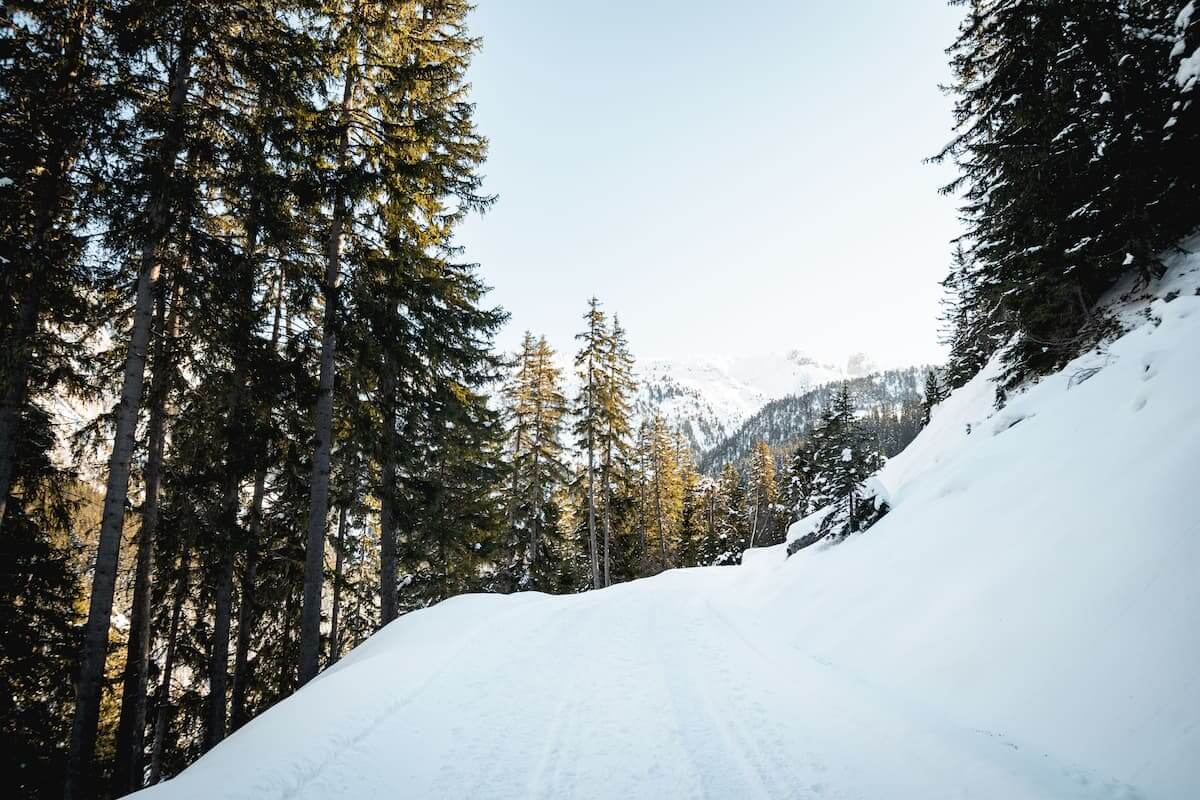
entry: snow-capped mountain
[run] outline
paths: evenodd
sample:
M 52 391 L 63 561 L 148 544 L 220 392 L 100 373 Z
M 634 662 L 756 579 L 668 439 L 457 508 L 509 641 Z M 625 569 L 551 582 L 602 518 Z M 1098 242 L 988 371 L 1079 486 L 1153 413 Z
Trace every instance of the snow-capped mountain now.
M 673 426 L 684 430 L 697 453 L 703 453 L 732 434 L 747 419 L 772 400 L 803 393 L 823 384 L 865 375 L 874 371 L 876 366 L 862 353 L 851 355 L 843 365 L 819 361 L 798 350 L 786 352 L 728 357 L 699 357 L 671 360 L 653 360 L 638 364 L 639 391 L 635 406 L 639 416 L 647 417 L 659 412 Z
M 743 468 L 750 456 L 754 442 L 763 441 L 780 452 L 810 433 L 843 384 L 838 381 L 771 400 L 749 417 L 728 436 L 706 449 L 699 463 L 702 472 L 716 474 L 727 462 Z M 846 378 L 853 399 L 860 414 L 867 418 L 867 425 L 877 425 L 872 430 L 884 455 L 891 456 L 903 449 L 919 431 L 923 386 L 928 366 L 913 366 Z

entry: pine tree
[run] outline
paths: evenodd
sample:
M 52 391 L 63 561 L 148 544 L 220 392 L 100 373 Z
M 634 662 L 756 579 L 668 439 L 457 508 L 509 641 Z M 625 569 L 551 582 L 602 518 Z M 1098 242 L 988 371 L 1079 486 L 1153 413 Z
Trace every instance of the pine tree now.
M 922 426 L 928 425 L 932 415 L 933 408 L 943 401 L 946 397 L 946 393 L 939 379 L 937 371 L 930 368 L 927 372 L 922 404 Z
M 705 538 L 701 545 L 698 561 L 703 566 L 731 565 L 739 563 L 745 537 L 743 532 L 745 492 L 740 474 L 730 462 L 723 467 L 715 486 L 709 495 L 708 522 Z
M 801 442 L 795 449 L 787 463 L 783 496 L 783 501 L 788 513 L 788 524 L 795 522 L 811 513 L 811 501 L 813 470 L 813 455 L 808 442 Z
M 89 794 L 94 780 L 93 765 L 121 538 L 128 500 L 130 472 L 143 391 L 153 312 L 165 256 L 164 249 L 176 220 L 171 216 L 179 188 L 175 180 L 180 156 L 189 133 L 187 115 L 194 60 L 206 33 L 218 37 L 229 30 L 223 26 L 205 27 L 197 10 L 187 5 L 176 18 L 168 17 L 163 27 L 175 43 L 173 59 L 168 65 L 164 95 L 153 99 L 164 102 L 167 111 L 160 127 L 161 138 L 146 160 L 143 175 L 146 189 L 135 198 L 140 201 L 136 224 L 119 223 L 122 233 L 132 243 L 132 269 L 136 284 L 131 325 L 126 346 L 119 399 L 113 420 L 114 428 L 103 513 L 94 564 L 89 609 L 83 637 L 81 664 L 76 689 L 77 696 L 66 775 L 65 797 Z M 113 208 L 118 213 L 129 207 L 118 205 Z
M 665 570 L 671 566 L 677 546 L 677 529 L 682 500 L 682 485 L 675 441 L 665 421 L 660 415 L 656 415 L 651 424 L 649 434 L 649 497 L 654 543 L 652 547 L 656 552 L 658 570 Z
M 630 352 L 626 332 L 615 315 L 604 343 L 603 384 L 600 413 L 602 419 L 597 442 L 601 455 L 600 471 L 602 490 L 602 578 L 604 586 L 611 585 L 611 567 L 614 538 L 615 497 L 613 484 L 622 480 L 627 468 L 630 448 L 632 398 L 636 390 L 633 372 L 633 358 Z
M 98 509 L 84 509 L 80 498 L 89 495 L 88 486 L 54 465 L 49 455 L 54 432 L 51 416 L 35 405 L 23 414 L 20 443 L 13 460 L 14 498 L 7 506 L 0 530 L 0 552 L 4 553 L 3 573 L 0 577 L 0 627 L 4 632 L 4 645 L 0 650 L 0 722 L 6 732 L 0 767 L 5 770 L 5 781 L 13 797 L 45 797 L 60 792 L 69 731 L 72 695 L 70 677 L 78 652 L 77 615 L 73 606 L 80 596 L 80 581 L 71 555 L 82 533 L 74 527 L 91 523 L 89 511 L 98 517 Z
M 690 444 L 683 432 L 676 432 L 675 457 L 679 467 L 680 494 L 676 565 L 683 567 L 693 567 L 700 565 L 700 553 L 706 530 L 706 483 L 695 467 Z
M 957 135 L 936 159 L 954 158 L 961 174 L 945 191 L 964 190 L 964 212 L 973 266 L 968 284 L 956 279 L 959 300 L 976 319 L 955 325 L 955 335 L 968 334 L 977 346 L 981 322 L 988 338 L 1005 342 L 1006 385 L 1055 368 L 1113 328 L 1095 304 L 1125 274 L 1150 278 L 1162 270 L 1156 254 L 1193 229 L 1197 221 L 1194 212 L 1178 214 L 1179 204 L 1164 201 L 1181 183 L 1162 132 L 1169 123 L 1160 42 L 1168 25 L 1161 1 L 1115 0 L 1083 4 L 1060 0 L 1038 4 L 973 2 L 950 53 L 955 74 Z M 951 359 L 987 358 L 987 347 L 954 345 Z M 950 386 L 959 386 L 967 370 L 952 362 Z
M 774 508 L 777 498 L 775 460 L 770 448 L 764 441 L 760 440 L 755 443 L 748 473 L 746 506 L 748 535 L 747 547 L 750 548 L 764 544 L 774 544 L 773 523 Z
M 465 31 L 468 3 L 451 0 L 423 6 L 404 2 L 338 4 L 332 29 L 333 78 L 341 80 L 341 100 L 328 108 L 332 170 L 324 178 L 329 191 L 320 390 L 314 416 L 316 433 L 307 542 L 299 675 L 301 684 L 315 676 L 318 665 L 334 379 L 337 368 L 337 340 L 341 326 L 343 260 L 354 302 L 363 307 L 391 303 L 392 315 L 373 315 L 380 351 L 390 351 L 397 362 L 397 391 L 404 395 L 407 381 L 431 380 L 431 393 L 415 393 L 412 401 L 428 413 L 413 433 L 449 447 L 482 435 L 488 424 L 475 389 L 495 365 L 483 351 L 503 316 L 476 306 L 483 290 L 469 265 L 455 264 L 451 232 L 466 214 L 486 207 L 491 199 L 480 194 L 479 168 L 487 143 L 475 130 L 464 75 L 478 42 Z M 489 476 L 494 466 L 489 448 L 474 461 L 462 450 L 431 461 L 414 452 L 401 455 L 416 466 L 413 474 L 427 480 L 410 498 L 440 487 L 443 492 L 461 491 L 459 469 Z M 478 504 L 483 498 L 463 495 L 465 515 L 475 513 L 481 526 L 491 511 Z M 426 324 L 405 336 L 405 318 L 397 310 L 405 307 Z M 451 421 L 468 423 L 467 429 L 453 434 L 444 426 Z M 456 524 L 430 529 L 430 536 L 444 537 Z M 451 300 L 439 308 L 438 292 L 449 292 Z M 450 584 L 448 570 L 442 569 L 442 585 Z
M 941 342 L 949 348 L 949 354 L 945 370 L 946 386 L 952 389 L 960 387 L 978 373 L 1000 346 L 1003 327 L 998 304 L 980 294 L 980 279 L 975 270 L 975 262 L 960 241 L 954 248 L 951 271 L 941 285 L 944 289 Z
M 358 111 L 368 114 L 378 95 L 364 99 L 364 82 L 367 90 L 380 88 L 364 81 L 363 51 L 367 46 L 368 28 L 359 4 L 353 2 L 348 9 L 338 5 L 335 11 L 339 29 L 333 40 L 333 54 L 338 61 L 335 74 L 340 76 L 342 85 L 341 100 L 327 108 L 336 136 L 332 169 L 326 179 L 330 196 L 328 228 L 324 250 L 325 264 L 322 282 L 322 342 L 319 366 L 319 388 L 313 414 L 314 450 L 310 483 L 310 502 L 305 549 L 304 592 L 298 672 L 301 686 L 317 675 L 320 647 L 321 600 L 324 578 L 325 528 L 327 523 L 330 461 L 333 430 L 333 404 L 343 271 L 342 258 L 343 236 L 354 236 L 355 222 L 351 211 L 367 194 L 364 181 L 354 168 L 358 162 L 352 150 L 351 127 Z
M 1198 224 L 1194 201 L 1200 188 L 1200 167 L 1191 156 L 1200 144 L 1200 25 L 1200 10 L 1194 0 L 1172 3 L 1156 0 L 1147 4 L 1160 11 L 1161 20 L 1141 37 L 1153 54 L 1164 46 L 1158 42 L 1164 38 L 1170 46 L 1166 63 L 1165 95 L 1161 100 L 1168 115 L 1162 131 L 1162 161 L 1167 164 L 1171 174 L 1158 206 L 1166 220 L 1165 225 L 1169 232 L 1191 233 Z
M 573 409 L 576 421 L 573 427 L 577 447 L 583 452 L 585 460 L 586 515 L 588 536 L 588 550 L 592 588 L 602 587 L 597 537 L 595 480 L 597 452 L 605 427 L 602 415 L 606 396 L 605 364 L 608 347 L 605 325 L 605 317 L 599 306 L 599 301 L 594 297 L 589 300 L 588 310 L 584 317 L 587 328 L 575 337 L 582 344 L 575 358 L 575 366 L 580 383 Z
M 514 554 L 513 561 L 519 560 L 518 554 L 523 547 L 523 537 L 518 526 L 519 506 L 524 497 L 522 469 L 517 464 L 527 449 L 534 410 L 534 377 L 532 368 L 537 341 L 532 333 L 526 330 L 503 391 L 505 406 L 505 419 L 511 443 L 508 453 L 509 470 L 511 483 L 506 498 L 508 525 L 513 534 L 508 546 Z M 523 523 L 525 515 L 520 515 Z
M 643 418 L 639 425 L 635 446 L 634 475 L 630 488 L 635 512 L 636 540 L 631 549 L 631 572 L 634 577 L 642 577 L 653 573 L 650 533 L 653 516 L 651 485 L 653 466 L 651 450 L 651 421 Z
M 555 354 L 545 338 L 536 341 L 531 334 L 526 334 L 517 360 L 519 365 L 507 392 L 512 448 L 510 457 L 512 484 L 507 498 L 509 523 L 515 535 L 516 569 L 518 585 L 537 588 L 560 570 L 553 552 L 562 545 L 557 540 L 555 497 L 566 476 L 561 439 L 566 407 L 559 369 L 554 365 Z
M 863 482 L 882 465 L 882 460 L 873 448 L 858 419 L 849 387 L 844 383 L 831 405 L 825 410 L 820 424 L 813 434 L 813 464 L 810 502 L 813 509 L 830 508 L 819 529 L 828 538 L 835 541 L 855 532 L 860 532 L 873 524 L 878 515 L 873 502 L 864 495 Z

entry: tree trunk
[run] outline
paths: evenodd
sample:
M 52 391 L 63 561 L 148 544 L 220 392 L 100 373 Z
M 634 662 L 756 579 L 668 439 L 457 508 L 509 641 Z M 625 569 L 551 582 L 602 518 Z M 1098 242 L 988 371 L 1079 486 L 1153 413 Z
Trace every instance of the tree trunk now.
M 308 521 L 298 674 L 299 685 L 303 686 L 317 674 L 319 666 L 321 606 L 324 572 L 325 529 L 328 504 L 334 387 L 340 284 L 340 256 L 343 221 L 348 212 L 340 185 L 335 190 L 327 245 L 324 289 L 325 299 L 318 393 L 314 417 L 314 454 L 310 487 L 310 504 Z M 347 63 L 343 97 L 340 111 L 341 135 L 338 158 L 339 169 L 347 163 L 349 152 L 349 116 L 356 78 L 356 42 Z
M 161 779 L 161 766 L 170 706 L 170 689 L 183 608 L 188 591 L 190 565 L 189 558 L 186 554 L 181 563 L 169 626 L 161 681 L 156 696 L 156 711 L 150 763 L 149 785 L 154 785 Z
M 236 642 L 231 695 L 230 730 L 235 731 L 249 720 L 246 698 L 250 675 L 249 652 L 252 632 L 257 618 L 255 595 L 257 572 L 262 542 L 262 519 L 267 473 L 267 459 L 266 446 L 260 440 L 259 461 L 255 474 L 249 519 L 249 528 L 246 558 L 240 581 L 238 619 L 238 632 Z M 283 309 L 283 292 L 286 273 L 282 266 L 277 280 L 274 313 L 271 337 L 271 353 L 277 353 Z
M 538 377 L 537 382 L 538 387 L 535 402 L 535 412 L 533 425 L 534 441 L 530 488 L 531 494 L 531 506 L 529 531 L 528 578 L 534 589 L 534 570 L 537 560 L 537 555 L 540 536 L 540 520 L 542 508 L 542 489 L 540 479 L 540 457 L 544 444 L 542 440 L 542 420 L 543 404 L 541 394 L 541 376 L 546 366 L 539 357 Z
M 712 542 L 716 542 L 716 493 L 714 488 L 714 491 L 710 491 L 708 497 L 708 541 Z M 712 566 L 712 564 L 701 564 L 700 566 Z
M 753 548 L 756 537 L 757 529 L 757 524 L 760 505 L 756 496 L 752 496 L 753 509 L 751 516 L 751 524 L 748 542 L 748 549 Z
M 589 550 L 592 585 L 593 589 L 600 588 L 600 579 L 595 512 L 594 469 L 594 432 L 595 410 L 594 405 L 595 389 L 593 367 L 589 355 L 588 378 L 589 403 L 587 411 L 589 416 L 587 442 L 588 459 L 587 468 Z
M 252 632 L 257 618 L 255 603 L 255 588 L 259 560 L 261 527 L 261 508 L 266 469 L 261 469 L 255 480 L 255 500 L 252 505 L 251 538 L 247 548 L 246 559 L 240 581 L 238 619 L 238 630 L 236 642 L 231 694 L 230 731 L 235 731 L 250 720 L 247 710 L 247 690 L 250 676 L 249 653 Z
M 390 356 L 386 356 L 381 379 L 381 397 L 383 414 L 384 434 L 382 438 L 380 504 L 380 609 L 380 628 L 396 619 L 397 585 L 396 530 L 395 524 L 396 452 L 399 445 L 396 429 L 395 377 Z
M 515 540 L 517 536 L 516 521 L 517 498 L 519 491 L 519 479 L 520 475 L 517 466 L 522 450 L 523 436 L 525 425 L 525 415 L 521 404 L 523 391 L 528 379 L 529 343 L 525 342 L 522 349 L 521 368 L 517 378 L 517 393 L 514 399 L 514 412 L 516 417 L 514 425 L 514 440 L 512 460 L 512 481 L 508 507 L 508 527 Z
M 347 510 L 344 504 L 339 511 L 338 533 L 335 551 L 335 566 L 334 571 L 330 634 L 330 652 L 328 664 L 336 663 L 339 656 L 339 619 L 344 552 L 347 521 Z
M 147 238 L 141 253 L 132 328 L 124 369 L 121 397 L 115 413 L 115 431 L 87 619 L 84 632 L 81 665 L 76 688 L 76 703 L 68 754 L 64 795 L 67 800 L 91 795 L 92 773 L 118 559 L 128 493 L 129 474 L 141 401 L 153 308 L 161 270 L 159 251 L 170 228 L 168 184 L 183 143 L 183 108 L 190 78 L 193 41 L 186 27 L 180 39 L 180 53 L 173 71 L 170 98 L 170 124 L 162 146 L 152 186 Z
M 667 567 L 667 548 L 666 544 L 662 506 L 662 495 L 663 489 L 660 476 L 661 465 L 656 466 L 655 485 L 655 507 L 656 523 L 660 545 L 660 555 L 661 567 L 664 571 Z
M 173 341 L 178 334 L 179 296 L 179 280 L 172 294 L 170 314 L 167 320 L 165 294 L 159 295 L 157 315 L 159 334 L 155 344 L 148 437 L 148 454 L 145 472 L 145 492 L 138 546 L 119 724 L 116 739 L 116 761 L 113 778 L 113 794 L 118 797 L 141 788 L 143 783 L 147 680 L 152 614 L 151 601 L 154 567 L 154 548 L 157 535 L 161 470 L 164 451 L 167 384 L 173 365 Z
M 242 538 L 238 518 L 241 486 L 248 461 L 243 454 L 247 447 L 253 448 L 253 432 L 244 430 L 245 399 L 249 356 L 254 324 L 254 291 L 256 276 L 256 257 L 259 234 L 259 215 L 256 201 L 252 199 L 246 226 L 244 250 L 239 260 L 236 289 L 237 319 L 232 342 L 232 381 L 227 400 L 225 476 L 219 528 L 223 531 L 218 543 L 222 550 L 214 602 L 214 622 L 210 647 L 208 708 L 205 742 L 206 751 L 222 741 L 227 731 L 227 696 L 235 556 Z M 254 141 L 251 149 L 261 153 L 262 142 Z
M 220 742 L 225 736 L 226 726 L 229 643 L 231 623 L 234 560 L 232 546 L 226 541 L 221 557 L 215 594 L 213 631 L 210 646 L 208 672 L 209 684 L 209 694 L 207 700 L 207 715 L 203 748 L 206 752 Z
M 534 574 L 540 537 L 540 522 L 542 507 L 542 490 L 539 471 L 540 447 L 534 450 L 532 465 L 530 526 L 528 565 L 528 577 L 531 587 L 536 588 Z
M 610 426 L 606 448 L 605 463 L 603 473 L 604 512 L 603 517 L 603 584 L 606 588 L 611 585 L 610 572 L 611 559 L 610 555 L 611 541 L 611 516 L 612 494 L 611 478 L 612 460 L 612 442 L 613 434 Z
M 647 559 L 647 530 L 648 526 L 647 513 L 648 506 L 646 472 L 645 454 L 644 450 L 639 457 L 641 474 L 638 483 L 638 489 L 639 501 L 638 506 L 639 528 L 639 546 L 640 550 L 639 559 Z

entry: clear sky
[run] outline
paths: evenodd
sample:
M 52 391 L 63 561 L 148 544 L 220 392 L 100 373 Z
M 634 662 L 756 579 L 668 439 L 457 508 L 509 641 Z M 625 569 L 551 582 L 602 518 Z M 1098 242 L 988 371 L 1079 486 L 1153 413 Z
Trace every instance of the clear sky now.
M 494 210 L 465 224 L 460 240 L 494 290 L 489 297 L 513 314 L 499 344 L 511 350 L 524 328 L 548 336 L 557 349 L 572 349 L 587 297 L 594 294 L 623 319 L 637 358 L 735 354 L 797 349 L 830 359 L 862 350 L 883 366 L 938 360 L 937 305 L 957 224 L 954 199 L 937 196 L 949 169 L 921 163 L 950 138 L 950 101 L 937 88 L 949 78 L 944 49 L 952 40 L 961 11 L 940 0 L 602 0 L 478 0 L 471 27 L 485 41 L 470 73 L 479 127 L 491 141 L 485 187 L 500 196 Z

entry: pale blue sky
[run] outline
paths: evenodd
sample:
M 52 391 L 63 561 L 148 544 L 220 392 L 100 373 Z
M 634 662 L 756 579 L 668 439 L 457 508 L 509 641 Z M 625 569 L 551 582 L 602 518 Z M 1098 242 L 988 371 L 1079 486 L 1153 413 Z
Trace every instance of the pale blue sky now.
M 936 360 L 939 287 L 957 225 L 953 199 L 936 195 L 948 169 L 921 164 L 950 137 L 950 102 L 937 88 L 949 76 L 945 54 L 961 13 L 939 0 L 749 0 L 739 3 L 715 0 L 478 0 L 471 31 L 485 40 L 471 73 L 480 129 L 491 140 L 486 189 L 501 196 L 493 211 L 466 224 L 461 240 L 513 320 L 499 342 L 510 349 L 525 328 L 547 335 L 558 349 L 571 349 L 587 297 L 593 293 L 622 318 L 639 359 L 797 349 L 833 359 L 863 350 L 885 365 Z

